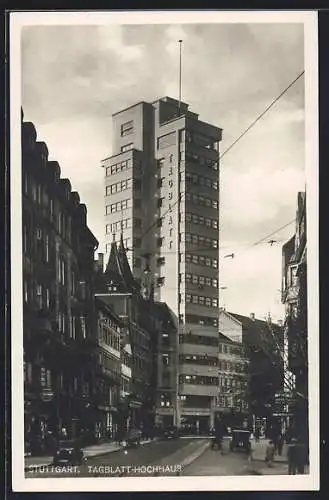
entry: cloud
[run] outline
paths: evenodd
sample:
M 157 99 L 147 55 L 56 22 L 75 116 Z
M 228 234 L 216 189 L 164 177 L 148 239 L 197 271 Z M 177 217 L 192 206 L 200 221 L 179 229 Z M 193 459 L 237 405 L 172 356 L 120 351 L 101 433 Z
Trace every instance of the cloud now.
M 24 28 L 22 40 L 22 102 L 26 119 L 35 123 L 40 139 L 47 143 L 52 157 L 60 162 L 63 175 L 69 177 L 88 207 L 88 224 L 102 243 L 104 234 L 103 173 L 99 166 L 101 159 L 111 154 L 111 114 L 141 100 L 152 101 L 164 95 L 178 96 L 179 39 L 183 39 L 182 54 L 182 97 L 203 120 L 223 128 L 223 152 L 304 68 L 303 25 L 259 24 L 174 25 L 42 26 Z M 221 167 L 221 190 L 220 235 L 223 246 L 238 254 L 233 261 L 224 260 L 221 276 L 228 288 L 224 295 L 227 305 L 239 312 L 265 314 L 269 307 L 281 314 L 276 290 L 281 286 L 281 243 L 292 234 L 293 225 L 275 235 L 280 242 L 271 249 L 267 243 L 254 248 L 249 245 L 293 219 L 295 212 L 297 191 L 304 188 L 304 82 L 301 78 L 248 134 L 223 157 Z

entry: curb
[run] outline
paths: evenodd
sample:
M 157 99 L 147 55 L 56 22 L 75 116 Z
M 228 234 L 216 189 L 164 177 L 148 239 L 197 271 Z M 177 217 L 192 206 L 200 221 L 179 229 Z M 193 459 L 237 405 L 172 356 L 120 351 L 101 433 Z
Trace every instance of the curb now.
M 98 457 L 117 452 L 122 450 L 123 449 L 120 445 L 120 447 L 110 450 L 100 452 L 89 456 L 86 453 L 85 455 L 87 459 L 90 458 Z M 52 466 L 52 463 L 45 463 L 43 464 L 35 464 L 37 465 L 32 464 L 27 466 L 24 466 L 24 472 L 30 472 L 31 470 L 36 471 L 40 468 L 44 467 L 48 467 Z M 143 445 L 148 444 L 155 441 L 156 440 L 148 440 L 150 441 L 144 441 L 140 443 Z
M 208 440 L 205 444 L 198 449 L 192 454 L 184 459 L 181 464 L 182 469 L 182 473 L 185 467 L 187 467 L 202 456 L 210 446 L 211 443 Z M 179 472 L 175 475 L 180 476 L 181 472 Z

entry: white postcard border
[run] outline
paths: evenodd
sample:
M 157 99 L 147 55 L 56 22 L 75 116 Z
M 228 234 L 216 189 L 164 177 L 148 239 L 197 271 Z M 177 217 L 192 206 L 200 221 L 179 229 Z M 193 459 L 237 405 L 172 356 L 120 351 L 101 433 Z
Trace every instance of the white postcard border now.
M 319 489 L 319 317 L 318 243 L 318 83 L 317 13 L 313 11 L 265 11 L 249 12 L 200 11 L 108 12 L 17 12 L 10 14 L 10 115 L 11 137 L 10 143 L 11 165 L 11 181 L 10 185 L 11 207 L 11 288 L 12 398 L 12 486 L 14 491 L 105 491 L 244 491 L 284 490 L 303 491 Z M 21 31 L 24 26 L 42 25 L 153 24 L 246 23 L 303 23 L 305 32 L 305 145 L 307 194 L 308 298 L 309 361 L 311 367 L 309 371 L 310 451 L 310 474 L 303 476 L 256 476 L 225 476 L 133 478 L 78 478 L 34 479 L 24 477 L 24 423 L 23 344 L 22 311 L 22 244 L 21 185 Z

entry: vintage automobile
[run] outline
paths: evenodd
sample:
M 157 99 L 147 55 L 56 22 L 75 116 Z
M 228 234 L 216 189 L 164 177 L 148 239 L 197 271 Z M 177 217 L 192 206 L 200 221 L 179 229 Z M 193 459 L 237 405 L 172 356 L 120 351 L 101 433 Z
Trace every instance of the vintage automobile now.
M 72 440 L 64 440 L 58 442 L 57 448 L 53 460 L 53 465 L 81 465 L 86 462 L 86 458 L 83 451 L 80 446 L 79 442 Z
M 141 442 L 142 433 L 139 429 L 135 429 L 133 428 L 128 431 L 123 441 L 122 440 L 122 445 L 123 447 L 132 446 L 139 446 Z
M 250 433 L 248 430 L 240 429 L 233 429 L 231 432 L 232 438 L 230 442 L 230 450 L 233 451 L 237 449 L 241 449 L 249 453 L 251 450 Z
M 168 427 L 164 428 L 161 434 L 162 439 L 175 439 L 179 438 L 179 433 L 177 427 L 173 426 Z

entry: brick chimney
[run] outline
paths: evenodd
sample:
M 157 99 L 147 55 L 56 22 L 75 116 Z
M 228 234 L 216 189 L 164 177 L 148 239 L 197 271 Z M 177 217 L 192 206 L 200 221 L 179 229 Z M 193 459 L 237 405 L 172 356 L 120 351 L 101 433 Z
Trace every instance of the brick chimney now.
M 268 313 L 266 320 L 268 324 L 271 324 L 272 323 L 272 319 L 270 313 Z
M 250 319 L 253 321 L 255 321 L 255 313 L 250 313 Z

